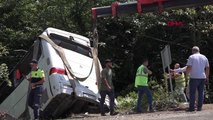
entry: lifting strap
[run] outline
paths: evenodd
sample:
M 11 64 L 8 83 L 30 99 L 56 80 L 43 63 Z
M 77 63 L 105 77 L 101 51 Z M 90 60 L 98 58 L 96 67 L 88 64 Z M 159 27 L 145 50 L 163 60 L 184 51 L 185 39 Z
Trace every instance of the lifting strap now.
M 99 40 L 98 37 L 99 39 L 98 35 L 97 26 L 97 21 L 93 21 L 93 42 L 94 40 L 93 45 L 93 50 L 92 48 L 93 54 L 92 52 L 95 66 L 96 78 L 96 82 L 99 89 L 100 85 L 99 87 L 100 75 L 100 65 L 98 59 L 98 44 Z
M 40 41 L 39 40 L 35 40 L 34 42 L 33 51 L 33 58 L 31 58 L 37 60 L 38 56 L 39 46 Z
M 93 58 L 92 66 L 88 75 L 89 76 L 83 77 L 85 78 L 80 78 L 74 75 L 71 67 L 67 59 L 66 58 L 65 54 L 62 48 L 56 44 L 48 37 L 42 34 L 38 37 L 42 38 L 42 40 L 45 40 L 47 42 L 54 48 L 61 58 L 64 64 L 65 70 L 67 74 L 67 75 L 72 87 L 73 87 L 74 92 L 75 92 L 75 88 L 76 86 L 74 80 L 84 81 L 85 80 L 89 77 L 92 71 L 93 67 L 94 60 Z

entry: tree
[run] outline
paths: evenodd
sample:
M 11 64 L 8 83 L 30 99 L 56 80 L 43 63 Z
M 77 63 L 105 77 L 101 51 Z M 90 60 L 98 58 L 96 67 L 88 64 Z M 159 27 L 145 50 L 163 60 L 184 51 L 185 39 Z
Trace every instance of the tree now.
M 191 53 L 191 48 L 193 45 L 197 45 L 201 48 L 201 52 L 206 55 L 209 59 L 211 64 L 212 57 L 213 56 L 209 54 L 213 51 L 211 46 L 208 46 L 212 44 L 211 38 L 212 34 L 212 17 L 212 6 L 206 6 L 198 8 L 190 8 L 175 10 L 166 11 L 160 14 L 158 13 L 148 13 L 140 15 L 123 16 L 119 16 L 115 19 L 107 18 L 103 18 L 99 20 L 98 29 L 99 30 L 100 42 L 105 42 L 106 44 L 104 47 L 100 46 L 100 58 L 108 58 L 110 57 L 117 60 L 120 59 L 114 63 L 119 66 L 116 69 L 116 84 L 118 89 L 125 89 L 126 85 L 134 83 L 134 78 L 136 69 L 141 63 L 141 59 L 144 57 L 149 57 L 151 65 L 150 67 L 154 72 L 154 74 L 159 81 L 162 77 L 163 72 L 162 67 L 161 61 L 160 52 L 166 44 L 169 44 L 171 47 L 173 63 L 178 62 L 183 66 L 186 64 L 186 60 Z M 183 22 L 183 26 L 167 26 L 168 21 Z
M 11 86 L 11 83 L 8 77 L 8 68 L 6 64 L 5 63 L 1 63 L 0 66 L 0 85 L 4 83 L 4 82 L 9 86 Z M 3 55 L 4 56 L 8 54 L 7 48 L 6 50 L 6 47 L 2 46 L 1 42 L 0 44 L 0 59 Z

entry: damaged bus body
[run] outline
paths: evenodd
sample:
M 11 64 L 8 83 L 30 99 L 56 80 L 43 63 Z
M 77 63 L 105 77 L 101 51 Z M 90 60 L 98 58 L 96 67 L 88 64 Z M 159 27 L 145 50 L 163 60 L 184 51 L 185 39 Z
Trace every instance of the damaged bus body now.
M 33 45 L 25 56 L 17 65 L 10 75 L 10 79 L 14 81 L 13 85 L 13 89 L 9 95 L 2 101 L 0 107 L 0 111 L 6 112 L 16 118 L 27 118 L 32 119 L 33 115 L 32 109 L 28 106 L 27 102 L 27 98 L 29 93 L 29 82 L 22 76 L 30 74 L 30 69 L 29 64 L 32 59 L 37 59 L 39 68 L 43 69 L 45 73 L 45 77 L 46 81 L 43 85 L 43 92 L 41 102 L 41 116 L 44 118 L 50 118 L 48 117 L 58 118 L 67 112 L 88 112 L 92 110 L 99 110 L 99 100 L 100 96 L 98 92 L 97 73 L 99 73 L 102 68 L 98 59 L 97 58 L 96 65 L 93 56 L 92 48 L 90 44 L 90 40 L 88 38 L 75 34 L 53 28 L 47 28 L 41 35 L 39 39 L 35 41 Z M 69 74 L 71 74 L 71 78 L 70 79 Z M 63 56 L 59 55 L 63 53 Z

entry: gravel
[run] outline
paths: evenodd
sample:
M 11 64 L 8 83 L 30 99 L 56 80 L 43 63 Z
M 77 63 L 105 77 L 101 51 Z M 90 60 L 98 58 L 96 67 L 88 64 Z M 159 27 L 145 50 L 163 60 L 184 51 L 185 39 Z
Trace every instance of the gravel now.
M 202 111 L 188 112 L 184 111 L 186 110 L 170 111 L 158 111 L 153 113 L 149 113 L 133 114 L 122 114 L 122 113 L 115 116 L 111 116 L 107 114 L 107 116 L 101 116 L 98 114 L 91 114 L 85 113 L 87 114 L 81 114 L 75 115 L 71 118 L 68 119 L 75 119 L 80 120 L 78 119 L 87 120 L 213 120 L 213 104 L 205 104 Z

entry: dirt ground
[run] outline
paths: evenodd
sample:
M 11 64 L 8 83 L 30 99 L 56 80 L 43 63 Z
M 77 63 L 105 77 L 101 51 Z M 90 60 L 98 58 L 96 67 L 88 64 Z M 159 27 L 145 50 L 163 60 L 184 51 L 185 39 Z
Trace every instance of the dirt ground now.
M 149 113 L 133 114 L 129 114 L 121 113 L 115 116 L 111 116 L 107 114 L 107 116 L 101 116 L 98 114 L 87 114 L 87 113 L 79 115 L 75 115 L 71 118 L 69 119 L 75 119 L 80 120 L 78 119 L 89 120 L 213 120 L 213 104 L 205 104 L 202 111 L 188 112 L 187 113 L 184 109 L 180 110 L 162 111 L 157 111 L 153 113 Z
M 108 113 L 107 116 L 100 116 L 100 114 L 87 114 L 89 113 L 82 114 L 78 114 L 74 115 L 73 113 L 72 117 L 63 120 L 213 120 L 213 104 L 205 104 L 202 111 L 188 112 L 185 111 L 185 109 L 179 109 L 167 111 L 157 111 L 153 113 L 143 113 L 139 114 L 129 113 L 131 114 L 123 113 L 119 113 L 119 114 L 115 116 L 110 116 Z M 0 112 L 0 120 L 16 120 L 4 113 Z

